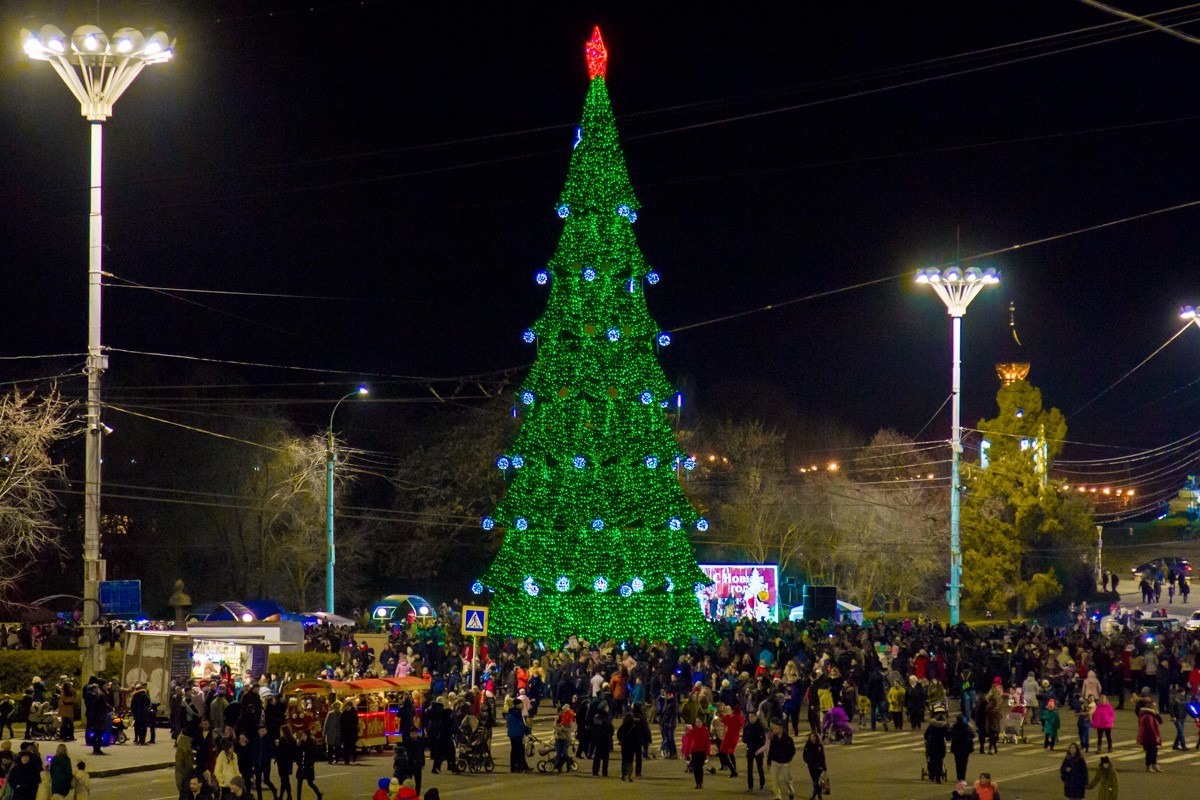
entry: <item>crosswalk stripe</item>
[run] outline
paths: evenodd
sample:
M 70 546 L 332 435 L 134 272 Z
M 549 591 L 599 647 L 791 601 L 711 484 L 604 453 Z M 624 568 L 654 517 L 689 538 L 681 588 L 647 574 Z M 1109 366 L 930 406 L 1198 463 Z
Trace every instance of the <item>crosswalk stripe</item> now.
M 1163 758 L 1159 758 L 1157 763 L 1173 763 L 1188 760 L 1196 760 L 1200 753 L 1194 752 L 1190 752 Z

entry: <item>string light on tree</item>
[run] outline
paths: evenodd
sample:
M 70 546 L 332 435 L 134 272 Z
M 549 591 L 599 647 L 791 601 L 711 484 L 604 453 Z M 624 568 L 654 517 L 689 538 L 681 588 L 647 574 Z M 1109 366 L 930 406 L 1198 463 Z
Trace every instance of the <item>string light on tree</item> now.
M 640 285 L 658 280 L 641 253 L 631 225 L 640 206 L 628 176 L 605 81 L 608 51 L 597 28 L 586 48 L 590 82 L 564 188 L 556 205 L 563 229 L 545 273 L 555 277 L 544 312 L 526 333 L 526 342 L 537 342 L 537 359 L 520 390 L 525 419 L 509 452 L 521 453 L 531 468 L 508 470 L 506 494 L 493 515 L 500 520 L 535 519 L 536 525 L 505 529 L 504 543 L 481 581 L 493 592 L 491 628 L 504 635 L 529 636 L 557 645 L 574 634 L 595 641 L 712 639 L 690 585 L 709 581 L 697 566 L 685 530 L 701 518 L 687 500 L 674 471 L 655 467 L 682 456 L 665 406 L 674 392 L 657 361 L 655 347 L 670 343 L 670 334 L 653 323 Z M 532 595 L 529 587 L 553 586 L 557 591 Z

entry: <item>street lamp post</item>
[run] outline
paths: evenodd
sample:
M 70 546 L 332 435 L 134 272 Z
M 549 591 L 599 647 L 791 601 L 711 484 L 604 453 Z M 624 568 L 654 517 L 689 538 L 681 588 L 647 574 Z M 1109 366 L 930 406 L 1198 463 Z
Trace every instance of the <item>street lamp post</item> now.
M 1200 328 L 1200 317 L 1198 317 L 1197 310 L 1194 306 L 1189 305 L 1182 308 L 1179 315 L 1181 319 L 1195 324 Z
M 101 347 L 102 243 L 101 189 L 102 185 L 102 124 L 113 112 L 113 105 L 146 65 L 168 62 L 173 56 L 173 41 L 160 31 L 148 36 L 132 28 L 121 28 L 110 38 L 95 25 L 79 26 L 69 38 L 53 25 L 43 25 L 36 33 L 26 28 L 20 32 L 25 52 L 33 60 L 48 61 L 81 105 L 81 114 L 91 122 L 88 293 L 87 403 L 86 408 L 83 633 L 81 645 L 84 651 L 83 680 L 104 670 L 104 651 L 99 642 L 100 584 L 105 578 L 105 563 L 100 557 L 101 438 L 105 427 L 101 422 L 100 381 L 108 363 Z
M 950 503 L 950 578 L 947 595 L 951 625 L 958 624 L 960 617 L 960 605 L 962 558 L 960 546 L 960 509 L 961 491 L 960 462 L 962 449 L 960 416 L 961 322 L 969 304 L 984 286 L 999 283 L 999 278 L 995 269 L 980 270 L 976 268 L 963 269 L 957 266 L 952 266 L 944 270 L 925 269 L 918 272 L 916 279 L 918 283 L 931 285 L 944 304 L 952 320 L 952 477 Z
M 346 394 L 336 402 L 331 413 L 327 434 L 327 573 L 326 609 L 328 614 L 335 614 L 334 593 L 335 583 L 334 572 L 336 557 L 334 534 L 334 475 L 336 456 L 333 428 L 334 417 L 338 408 L 343 401 L 351 397 L 368 395 L 369 389 L 365 386 L 360 386 L 355 390 Z

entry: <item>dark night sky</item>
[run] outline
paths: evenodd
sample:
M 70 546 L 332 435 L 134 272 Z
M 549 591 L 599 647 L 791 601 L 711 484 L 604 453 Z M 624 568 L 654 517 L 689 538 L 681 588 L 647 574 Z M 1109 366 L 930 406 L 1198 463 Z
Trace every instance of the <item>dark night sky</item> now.
M 519 338 L 545 299 L 531 277 L 552 253 L 561 224 L 553 212 L 586 88 L 583 43 L 598 22 L 611 52 L 608 79 L 635 188 L 645 206 L 637 225 L 640 246 L 665 279 L 651 294 L 651 310 L 666 329 L 904 272 L 955 256 L 957 229 L 966 256 L 1198 199 L 1200 47 L 1155 32 L 858 97 L 846 96 L 1141 31 L 1132 22 L 1050 42 L 946 58 L 1112 22 L 1105 14 L 1070 1 L 734 4 L 703 14 L 695 4 L 560 4 L 536 14 L 405 2 L 276 2 L 100 3 L 100 26 L 163 26 L 178 37 L 176 62 L 146 69 L 106 123 L 105 270 L 151 285 L 367 298 L 362 303 L 190 296 L 257 325 L 142 291 L 107 290 L 104 340 L 117 348 L 383 373 L 448 376 L 520 366 L 533 356 Z M 1014 300 L 1024 351 L 1048 403 L 1072 414 L 1177 331 L 1179 305 L 1200 301 L 1197 207 L 972 262 L 1001 269 L 1004 283 L 976 300 L 965 320 L 964 422 L 993 414 L 994 362 L 1009 355 L 1006 306 Z M 801 414 L 840 419 L 867 434 L 884 425 L 915 435 L 949 392 L 949 322 L 937 297 L 901 280 L 681 332 L 662 357 L 669 376 L 692 384 L 696 403 L 742 391 L 745 407 L 775 416 L 780 394 Z M 53 20 L 66 30 L 94 19 L 92 2 L 5 3 L 0 81 L 0 294 L 6 303 L 0 354 L 81 352 L 84 346 L 88 131 L 76 103 L 47 64 L 26 61 L 16 35 L 21 26 Z M 1198 377 L 1200 330 L 1192 330 L 1069 424 L 1071 440 L 1151 447 L 1193 431 L 1200 383 L 1161 399 Z M 179 365 L 116 353 L 109 378 L 114 386 L 134 376 L 185 379 Z M 257 370 L 237 373 L 256 383 L 313 378 Z M 2 362 L 10 376 L 49 374 L 50 366 Z M 410 396 L 421 389 L 378 382 L 375 396 Z M 727 118 L 808 103 L 817 105 L 732 122 Z M 923 438 L 946 436 L 950 417 L 944 411 Z M 1145 14 L 1172 4 L 1126 1 L 1123 7 Z M 1200 7 L 1171 19 L 1200 19 Z

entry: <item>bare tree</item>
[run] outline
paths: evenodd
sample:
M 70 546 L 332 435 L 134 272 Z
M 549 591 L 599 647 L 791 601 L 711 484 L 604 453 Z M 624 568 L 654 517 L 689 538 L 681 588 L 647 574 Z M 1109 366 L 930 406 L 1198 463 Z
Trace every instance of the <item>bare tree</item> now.
M 0 398 L 0 598 L 6 598 L 16 584 L 35 567 L 37 554 L 46 548 L 57 545 L 57 528 L 51 518 L 57 503 L 51 485 L 65 478 L 64 465 L 52 459 L 51 448 L 71 434 L 70 417 L 73 405 L 63 401 L 55 388 L 40 397 L 15 391 Z

